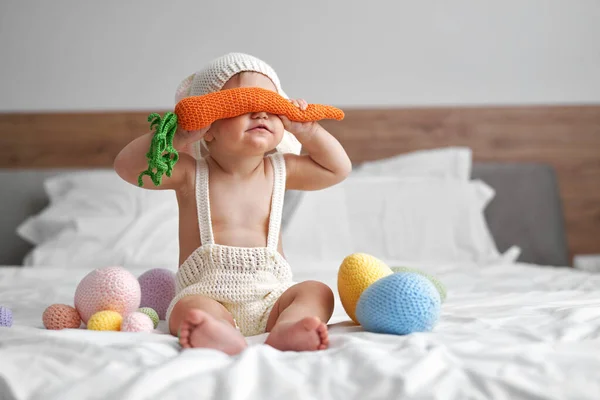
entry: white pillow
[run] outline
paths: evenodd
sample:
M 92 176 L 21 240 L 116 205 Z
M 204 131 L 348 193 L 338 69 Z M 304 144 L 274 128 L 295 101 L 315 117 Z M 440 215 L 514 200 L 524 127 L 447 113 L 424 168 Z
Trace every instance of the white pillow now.
M 352 175 L 364 177 L 369 176 L 386 176 L 405 177 L 409 176 L 418 177 L 434 177 L 448 179 L 456 179 L 464 181 L 468 181 L 471 176 L 472 162 L 472 152 L 470 148 L 464 147 L 446 147 L 427 150 L 416 151 L 398 155 L 393 157 L 362 163 L 353 171 Z
M 148 215 L 144 218 L 110 219 L 95 218 L 85 219 L 77 219 L 76 225 L 61 230 L 58 234 L 34 248 L 25 258 L 23 264 L 27 266 L 64 266 L 78 268 L 96 268 L 111 265 L 117 265 L 125 267 L 139 267 L 176 269 L 178 265 L 178 259 L 179 253 L 177 231 L 178 222 L 176 215 L 169 219 L 164 219 L 158 216 Z
M 42 212 L 29 218 L 16 229 L 18 234 L 36 246 L 25 258 L 24 265 L 56 265 L 76 267 L 94 267 L 112 265 L 154 267 L 178 267 L 178 212 L 176 199 L 174 191 L 152 191 L 139 188 L 125 182 L 112 170 L 96 170 L 62 174 L 48 179 L 44 185 L 51 203 Z
M 176 265 L 178 261 L 178 224 L 175 194 L 171 191 L 151 191 L 138 188 L 124 182 L 112 169 L 73 172 L 56 176 L 45 181 L 45 188 L 51 204 L 39 214 L 28 219 L 17 228 L 17 234 L 36 246 L 24 260 L 25 265 L 64 265 L 85 267 L 108 264 L 131 265 Z M 364 163 L 354 174 L 376 174 L 382 169 L 394 175 L 415 176 L 426 174 L 445 178 L 468 179 L 471 167 L 471 153 L 469 149 L 449 147 L 415 152 L 370 163 Z M 294 215 L 294 203 L 288 201 L 284 207 L 285 227 L 287 219 Z
M 283 244 L 286 255 L 294 268 L 309 268 L 312 261 L 335 261 L 339 263 L 346 256 L 355 252 L 366 252 L 393 264 L 408 262 L 470 262 L 482 265 L 498 262 L 501 258 L 485 220 L 484 209 L 494 195 L 494 190 L 480 180 L 470 182 L 454 179 L 368 177 L 351 177 L 339 185 L 320 191 L 306 193 L 283 235 Z
M 445 147 L 411 152 L 380 160 L 364 162 L 354 167 L 351 176 L 356 177 L 381 176 L 406 177 L 430 177 L 444 179 L 456 179 L 466 181 L 470 180 L 472 165 L 472 150 L 467 147 Z M 287 191 L 284 208 L 284 220 L 282 224 L 282 233 L 288 229 L 288 223 L 305 193 L 301 191 Z
M 49 200 L 50 204 L 38 214 L 30 217 L 17 228 L 17 233 L 24 239 L 36 245 L 54 237 L 67 227 L 74 227 L 84 218 L 102 217 L 104 219 L 123 217 L 128 217 L 135 214 L 138 203 L 137 198 L 143 195 L 139 189 L 125 182 L 112 170 L 97 170 L 93 171 L 81 171 L 57 175 L 44 181 L 44 187 Z

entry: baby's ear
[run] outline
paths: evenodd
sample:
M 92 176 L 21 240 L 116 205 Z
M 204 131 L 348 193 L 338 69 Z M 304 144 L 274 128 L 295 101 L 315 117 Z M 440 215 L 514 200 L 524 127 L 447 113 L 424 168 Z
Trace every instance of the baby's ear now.
M 204 135 L 203 139 L 207 142 L 211 142 L 214 138 L 214 135 L 212 133 L 208 132 Z

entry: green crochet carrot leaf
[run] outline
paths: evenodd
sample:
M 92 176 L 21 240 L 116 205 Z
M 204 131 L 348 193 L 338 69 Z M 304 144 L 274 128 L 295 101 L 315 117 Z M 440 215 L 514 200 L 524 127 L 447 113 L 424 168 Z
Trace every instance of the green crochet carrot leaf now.
M 141 188 L 143 184 L 142 179 L 144 175 L 148 175 L 156 186 L 160 185 L 162 181 L 162 177 L 165 173 L 170 178 L 174 165 L 178 162 L 179 155 L 177 151 L 173 146 L 173 139 L 177 129 L 177 115 L 172 112 L 167 112 L 162 119 L 158 113 L 153 113 L 148 116 L 148 122 L 150 122 L 150 128 L 155 130 L 151 143 L 150 149 L 146 156 L 148 160 L 148 169 L 142 172 L 138 178 L 138 184 Z

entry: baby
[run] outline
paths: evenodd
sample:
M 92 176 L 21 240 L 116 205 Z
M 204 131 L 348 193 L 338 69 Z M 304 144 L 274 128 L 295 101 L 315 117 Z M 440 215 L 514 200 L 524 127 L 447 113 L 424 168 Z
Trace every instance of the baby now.
M 318 190 L 340 183 L 351 172 L 351 163 L 341 144 L 317 122 L 292 122 L 286 117 L 259 111 L 217 121 L 198 131 L 178 131 L 174 138 L 174 147 L 181 153 L 171 177 L 164 177 L 160 186 L 155 187 L 148 176 L 144 176 L 144 188 L 175 190 L 179 209 L 180 266 L 177 275 L 177 294 L 167 311 L 170 334 L 177 335 L 183 348 L 198 347 L 217 349 L 231 355 L 238 354 L 248 346 L 244 337 L 269 332 L 265 343 L 282 351 L 308 351 L 326 349 L 329 342 L 326 324 L 332 315 L 334 304 L 333 290 L 321 282 L 309 281 L 294 284 L 290 267 L 283 254 L 280 231 L 282 209 L 285 190 Z M 277 92 L 283 96 L 278 77 L 270 66 L 255 57 L 239 53 L 231 53 L 215 60 L 207 67 L 182 82 L 178 91 L 178 99 L 238 87 L 259 87 Z M 137 185 L 138 176 L 147 166 L 146 155 L 154 133 L 150 132 L 129 143 L 115 159 L 114 168 L 122 179 Z M 296 106 L 304 110 L 308 103 L 303 100 L 290 100 Z M 199 156 L 200 140 L 209 153 L 204 157 Z M 300 143 L 304 148 L 306 155 L 298 155 Z

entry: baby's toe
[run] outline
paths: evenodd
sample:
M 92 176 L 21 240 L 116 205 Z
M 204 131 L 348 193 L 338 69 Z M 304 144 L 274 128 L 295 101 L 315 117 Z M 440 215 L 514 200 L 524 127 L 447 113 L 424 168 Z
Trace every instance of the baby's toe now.
M 185 327 L 186 328 L 182 327 L 179 331 L 178 336 L 179 339 L 185 339 L 189 337 L 190 333 L 190 332 L 189 328 Z
M 329 338 L 327 326 L 323 323 L 321 323 L 317 328 L 317 332 L 319 336 L 320 340 L 319 350 L 320 349 L 325 349 L 328 347 L 329 343 Z
M 181 346 L 185 348 L 190 347 L 189 340 L 189 333 L 187 333 L 181 332 L 179 338 L 179 342 Z

